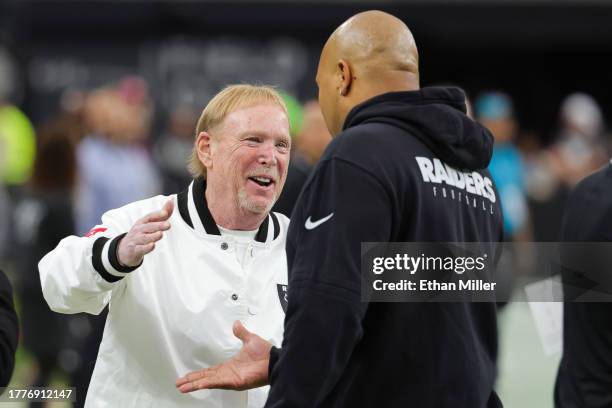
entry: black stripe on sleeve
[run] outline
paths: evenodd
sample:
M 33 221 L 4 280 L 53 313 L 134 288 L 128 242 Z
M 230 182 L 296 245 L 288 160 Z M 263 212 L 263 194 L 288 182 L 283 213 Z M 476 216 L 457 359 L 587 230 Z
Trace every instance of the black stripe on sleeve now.
M 112 240 L 110 244 L 108 253 L 109 261 L 113 268 L 119 272 L 128 273 L 133 271 L 142 265 L 142 260 L 138 265 L 131 267 L 121 265 L 118 259 L 117 254 L 117 247 L 121 239 L 128 233 L 124 233 L 119 235 Z
M 110 238 L 104 237 L 100 237 L 94 242 L 92 252 L 92 264 L 94 268 L 103 279 L 108 282 L 113 283 L 118 281 L 122 279 L 122 277 L 113 276 L 105 270 L 102 260 L 102 251 L 105 244 Z

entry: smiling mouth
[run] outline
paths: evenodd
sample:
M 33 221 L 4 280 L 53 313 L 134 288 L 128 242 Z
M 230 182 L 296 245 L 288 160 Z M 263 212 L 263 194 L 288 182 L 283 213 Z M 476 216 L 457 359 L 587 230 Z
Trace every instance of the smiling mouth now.
M 273 184 L 274 183 L 273 179 L 267 177 L 255 176 L 253 177 L 249 177 L 249 180 L 251 180 L 257 184 L 263 187 L 267 187 Z

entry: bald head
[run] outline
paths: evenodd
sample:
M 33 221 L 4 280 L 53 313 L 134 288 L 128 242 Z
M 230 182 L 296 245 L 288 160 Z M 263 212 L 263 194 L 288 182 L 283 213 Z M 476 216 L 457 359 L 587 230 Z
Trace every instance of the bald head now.
M 414 90 L 419 88 L 418 53 L 412 33 L 402 21 L 390 14 L 379 11 L 367 11 L 353 16 L 337 28 L 331 35 L 323 48 L 317 74 L 321 107 L 332 135 L 338 133 L 346 116 L 352 107 L 365 100 L 380 94 L 388 92 Z
M 408 27 L 399 19 L 387 13 L 379 11 L 367 11 L 353 16 L 334 31 L 325 45 L 330 47 L 332 57 L 347 59 L 355 65 L 355 69 L 364 71 L 364 74 L 371 73 L 383 74 L 393 72 L 404 72 L 418 75 L 418 53 L 414 39 Z

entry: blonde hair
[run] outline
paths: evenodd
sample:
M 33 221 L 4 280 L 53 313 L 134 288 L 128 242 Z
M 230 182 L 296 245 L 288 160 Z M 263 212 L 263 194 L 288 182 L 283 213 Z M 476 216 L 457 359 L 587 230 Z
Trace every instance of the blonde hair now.
M 205 107 L 197 123 L 195 134 L 196 141 L 199 134 L 204 131 L 208 131 L 221 124 L 228 115 L 233 112 L 241 109 L 251 107 L 258 104 L 272 104 L 280 106 L 289 117 L 285 103 L 281 95 L 272 86 L 241 84 L 229 85 L 213 97 Z M 206 176 L 206 168 L 200 160 L 198 156 L 197 147 L 194 141 L 194 145 L 191 156 L 188 162 L 188 169 L 193 177 Z

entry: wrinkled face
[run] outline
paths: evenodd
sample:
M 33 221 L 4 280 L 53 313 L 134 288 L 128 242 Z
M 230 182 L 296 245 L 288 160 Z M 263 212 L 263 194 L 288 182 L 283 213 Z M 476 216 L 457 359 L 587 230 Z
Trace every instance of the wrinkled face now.
M 333 75 L 334 71 L 330 65 L 327 48 L 329 47 L 326 44 L 321 54 L 317 71 L 316 80 L 318 87 L 318 99 L 322 113 L 328 129 L 333 137 L 341 131 L 342 125 L 338 110 L 339 102 L 339 89 L 335 83 Z
M 241 211 L 256 213 L 268 213 L 281 192 L 286 178 L 290 154 L 291 143 L 288 118 L 283 109 L 277 105 L 267 104 L 240 109 L 229 114 L 222 123 L 211 134 L 211 164 L 208 170 L 209 183 L 224 183 L 224 196 L 233 201 Z

